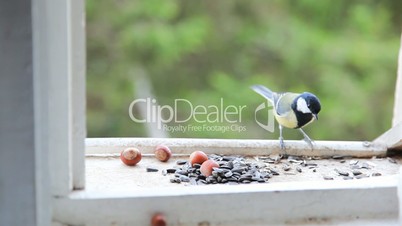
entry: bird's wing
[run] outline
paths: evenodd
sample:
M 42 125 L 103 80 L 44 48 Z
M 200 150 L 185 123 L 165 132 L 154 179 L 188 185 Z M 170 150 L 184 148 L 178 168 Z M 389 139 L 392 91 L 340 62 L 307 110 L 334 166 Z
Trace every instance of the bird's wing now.
M 292 93 L 286 92 L 288 93 L 284 93 L 278 94 L 277 93 L 276 98 L 274 98 L 274 102 L 276 111 L 279 116 L 282 115 L 283 115 L 291 111 L 292 111 L 291 106 L 295 98 L 301 94 L 296 93 Z

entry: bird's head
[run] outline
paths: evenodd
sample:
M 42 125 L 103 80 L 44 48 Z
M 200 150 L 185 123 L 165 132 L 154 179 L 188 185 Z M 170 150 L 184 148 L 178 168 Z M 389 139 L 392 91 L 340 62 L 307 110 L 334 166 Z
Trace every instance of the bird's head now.
M 319 100 L 314 94 L 306 92 L 303 92 L 299 97 L 295 99 L 296 104 L 296 110 L 305 114 L 311 113 L 314 117 L 317 121 L 318 119 L 318 113 L 319 113 L 321 109 L 321 105 Z

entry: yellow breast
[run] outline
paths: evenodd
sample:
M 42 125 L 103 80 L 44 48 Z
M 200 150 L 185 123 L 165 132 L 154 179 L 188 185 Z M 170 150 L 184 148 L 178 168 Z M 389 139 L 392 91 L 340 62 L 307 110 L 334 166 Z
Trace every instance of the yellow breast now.
M 279 115 L 275 114 L 275 117 L 278 123 L 283 126 L 289 128 L 295 128 L 299 125 L 297 125 L 297 120 L 296 115 L 292 112 L 288 112 L 288 113 L 283 115 Z

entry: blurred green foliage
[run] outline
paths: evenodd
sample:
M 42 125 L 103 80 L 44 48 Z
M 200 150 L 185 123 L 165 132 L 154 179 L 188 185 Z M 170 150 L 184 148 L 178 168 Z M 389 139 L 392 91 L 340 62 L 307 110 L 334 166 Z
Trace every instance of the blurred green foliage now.
M 132 122 L 128 113 L 129 104 L 135 99 L 135 86 L 138 70 L 143 71 L 150 80 L 155 97 L 160 105 L 172 105 L 176 98 L 188 99 L 194 105 L 219 105 L 222 97 L 226 105 L 247 106 L 238 125 L 246 126 L 247 130 L 241 133 L 233 131 L 223 133 L 206 131 L 169 133 L 170 137 L 253 138 L 276 139 L 279 134 L 266 132 L 255 123 L 254 111 L 258 105 L 265 101 L 248 87 L 253 84 L 263 84 L 275 91 L 311 92 L 316 94 L 322 102 L 322 109 L 319 120 L 306 128 L 307 132 L 313 139 L 346 140 L 370 140 L 388 129 L 391 123 L 393 101 L 402 14 L 402 4 L 401 0 L 387 1 L 326 1 L 305 0 L 263 1 L 236 1 L 136 0 L 87 0 L 87 115 L 89 137 L 148 137 L 144 124 Z M 286 130 L 284 135 L 286 139 L 302 139 L 298 131 Z M 186 124 L 203 125 L 192 120 Z M 178 115 L 188 115 L 185 108 Z M 224 122 L 215 125 L 231 125 Z

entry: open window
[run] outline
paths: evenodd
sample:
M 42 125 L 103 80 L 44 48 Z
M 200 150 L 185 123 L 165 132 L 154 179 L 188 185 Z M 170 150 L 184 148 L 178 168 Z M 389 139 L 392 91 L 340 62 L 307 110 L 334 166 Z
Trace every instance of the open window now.
M 202 150 L 209 154 L 265 156 L 272 154 L 284 154 L 295 156 L 345 156 L 370 158 L 374 156 L 385 157 L 390 150 L 397 152 L 402 148 L 402 50 L 399 56 L 398 79 L 396 83 L 394 114 L 392 128 L 373 141 L 317 141 L 313 150 L 301 141 L 288 141 L 285 153 L 279 147 L 279 143 L 275 140 L 180 139 L 144 138 L 86 138 L 85 101 L 85 24 L 84 1 L 48 1 L 35 4 L 34 25 L 38 30 L 35 47 L 44 57 L 37 60 L 36 65 L 44 75 L 38 82 L 46 92 L 36 97 L 37 101 L 48 104 L 40 105 L 43 111 L 48 111 L 48 135 L 51 190 L 54 221 L 61 224 L 70 225 L 148 225 L 153 213 L 164 213 L 169 225 L 255 225 L 297 223 L 295 224 L 347 222 L 357 220 L 361 223 L 373 222 L 397 224 L 398 209 L 400 205 L 397 194 L 399 180 L 396 175 L 392 176 L 372 177 L 360 180 L 342 180 L 330 181 L 320 180 L 228 186 L 175 186 L 169 187 L 121 183 L 119 179 L 113 178 L 113 172 L 106 174 L 99 173 L 95 168 L 103 166 L 102 157 L 106 160 L 116 158 L 122 149 L 132 146 L 141 148 L 146 161 L 151 161 L 154 147 L 160 143 L 170 146 L 177 158 L 186 158 L 193 150 Z M 85 159 L 97 158 L 99 165 L 95 161 L 91 177 L 91 182 L 100 182 L 97 186 L 85 181 Z M 131 174 L 144 170 L 145 165 L 125 171 Z M 159 174 L 152 180 L 168 179 Z M 157 174 L 147 174 L 142 177 L 152 177 Z

